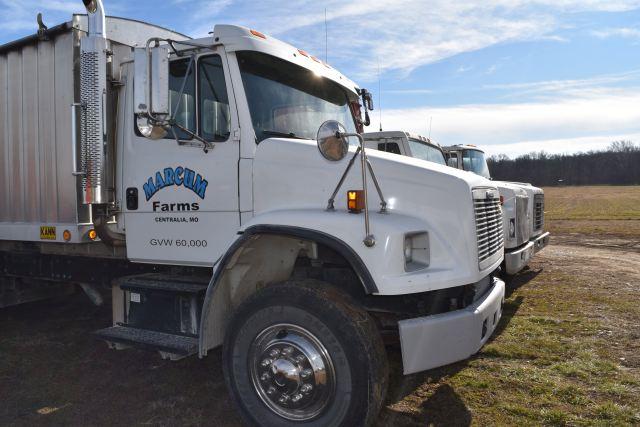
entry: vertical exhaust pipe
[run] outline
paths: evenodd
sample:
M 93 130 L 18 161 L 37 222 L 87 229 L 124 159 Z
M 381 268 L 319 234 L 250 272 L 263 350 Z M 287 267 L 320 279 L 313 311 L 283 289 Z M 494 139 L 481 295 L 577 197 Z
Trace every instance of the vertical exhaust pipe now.
M 80 40 L 80 83 L 81 113 L 81 138 L 80 157 L 83 197 L 83 204 L 101 204 L 109 202 L 106 181 L 106 164 L 107 124 L 106 115 L 107 107 L 106 103 L 107 87 L 107 46 L 104 8 L 101 0 L 82 0 L 88 14 L 88 35 Z
M 83 0 L 83 3 L 88 13 L 88 32 L 90 37 L 101 37 L 106 38 L 105 29 L 105 17 L 104 8 L 101 0 Z

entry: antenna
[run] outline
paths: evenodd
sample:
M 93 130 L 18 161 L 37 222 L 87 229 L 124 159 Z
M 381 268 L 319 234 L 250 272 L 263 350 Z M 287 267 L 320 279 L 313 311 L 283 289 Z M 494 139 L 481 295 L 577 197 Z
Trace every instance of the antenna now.
M 428 139 L 430 140 L 431 135 L 432 123 L 432 116 L 430 116 L 429 127 Z
M 327 11 L 326 6 L 324 11 L 325 25 L 325 63 L 328 63 L 328 38 L 327 19 Z
M 381 92 L 381 80 L 380 67 L 380 63 L 379 56 L 377 57 L 378 65 L 378 101 L 379 107 L 378 105 L 379 111 L 379 131 L 382 132 L 382 104 L 381 99 L 382 101 Z

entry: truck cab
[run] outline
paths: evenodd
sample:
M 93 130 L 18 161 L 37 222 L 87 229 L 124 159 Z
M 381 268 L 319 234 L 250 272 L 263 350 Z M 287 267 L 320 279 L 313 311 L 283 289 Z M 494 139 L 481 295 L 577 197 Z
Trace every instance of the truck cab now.
M 505 222 L 504 226 L 508 233 L 505 237 L 505 250 L 511 252 L 508 256 L 505 252 L 505 265 L 507 274 L 514 274 L 525 266 L 534 253 L 538 252 L 548 245 L 550 233 L 544 231 L 544 190 L 528 183 L 493 181 L 499 189 L 504 201 L 505 211 L 511 212 L 509 223 Z M 467 144 L 469 145 L 456 145 L 443 148 L 448 164 L 452 167 L 475 173 L 492 180 L 485 154 L 478 146 Z
M 403 155 L 428 161 L 442 165 L 447 165 L 446 158 L 442 149 L 438 143 L 420 135 L 410 133 L 401 131 L 382 131 L 378 132 L 368 132 L 364 135 L 366 146 L 371 149 Z

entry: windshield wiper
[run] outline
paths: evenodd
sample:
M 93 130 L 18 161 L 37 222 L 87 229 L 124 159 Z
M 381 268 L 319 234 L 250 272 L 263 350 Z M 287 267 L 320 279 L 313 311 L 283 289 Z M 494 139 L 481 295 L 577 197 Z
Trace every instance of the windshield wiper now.
M 310 138 L 303 137 L 299 136 L 292 132 L 286 133 L 288 132 L 283 132 L 272 130 L 264 130 L 260 131 L 264 134 L 273 136 L 277 136 L 289 138 L 308 140 L 310 140 Z

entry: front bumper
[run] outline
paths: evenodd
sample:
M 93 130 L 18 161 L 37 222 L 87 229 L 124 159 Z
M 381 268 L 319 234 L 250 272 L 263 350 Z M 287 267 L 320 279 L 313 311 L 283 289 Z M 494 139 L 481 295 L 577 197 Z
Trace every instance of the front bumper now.
M 501 280 L 494 278 L 492 287 L 484 296 L 465 309 L 425 317 L 403 320 L 399 322 L 399 326 L 403 365 L 403 371 L 405 375 L 442 366 L 465 359 L 476 353 L 485 343 L 493 333 L 501 317 L 505 291 L 505 283 Z
M 507 252 L 505 249 L 505 269 L 507 274 L 511 275 L 515 274 L 524 268 L 529 262 L 529 261 L 533 256 L 535 252 L 535 245 L 534 241 L 529 241 L 521 247 L 511 252 Z
M 538 252 L 548 245 L 550 237 L 550 232 L 546 232 L 536 237 L 531 240 L 534 244 L 535 250 L 534 254 Z

